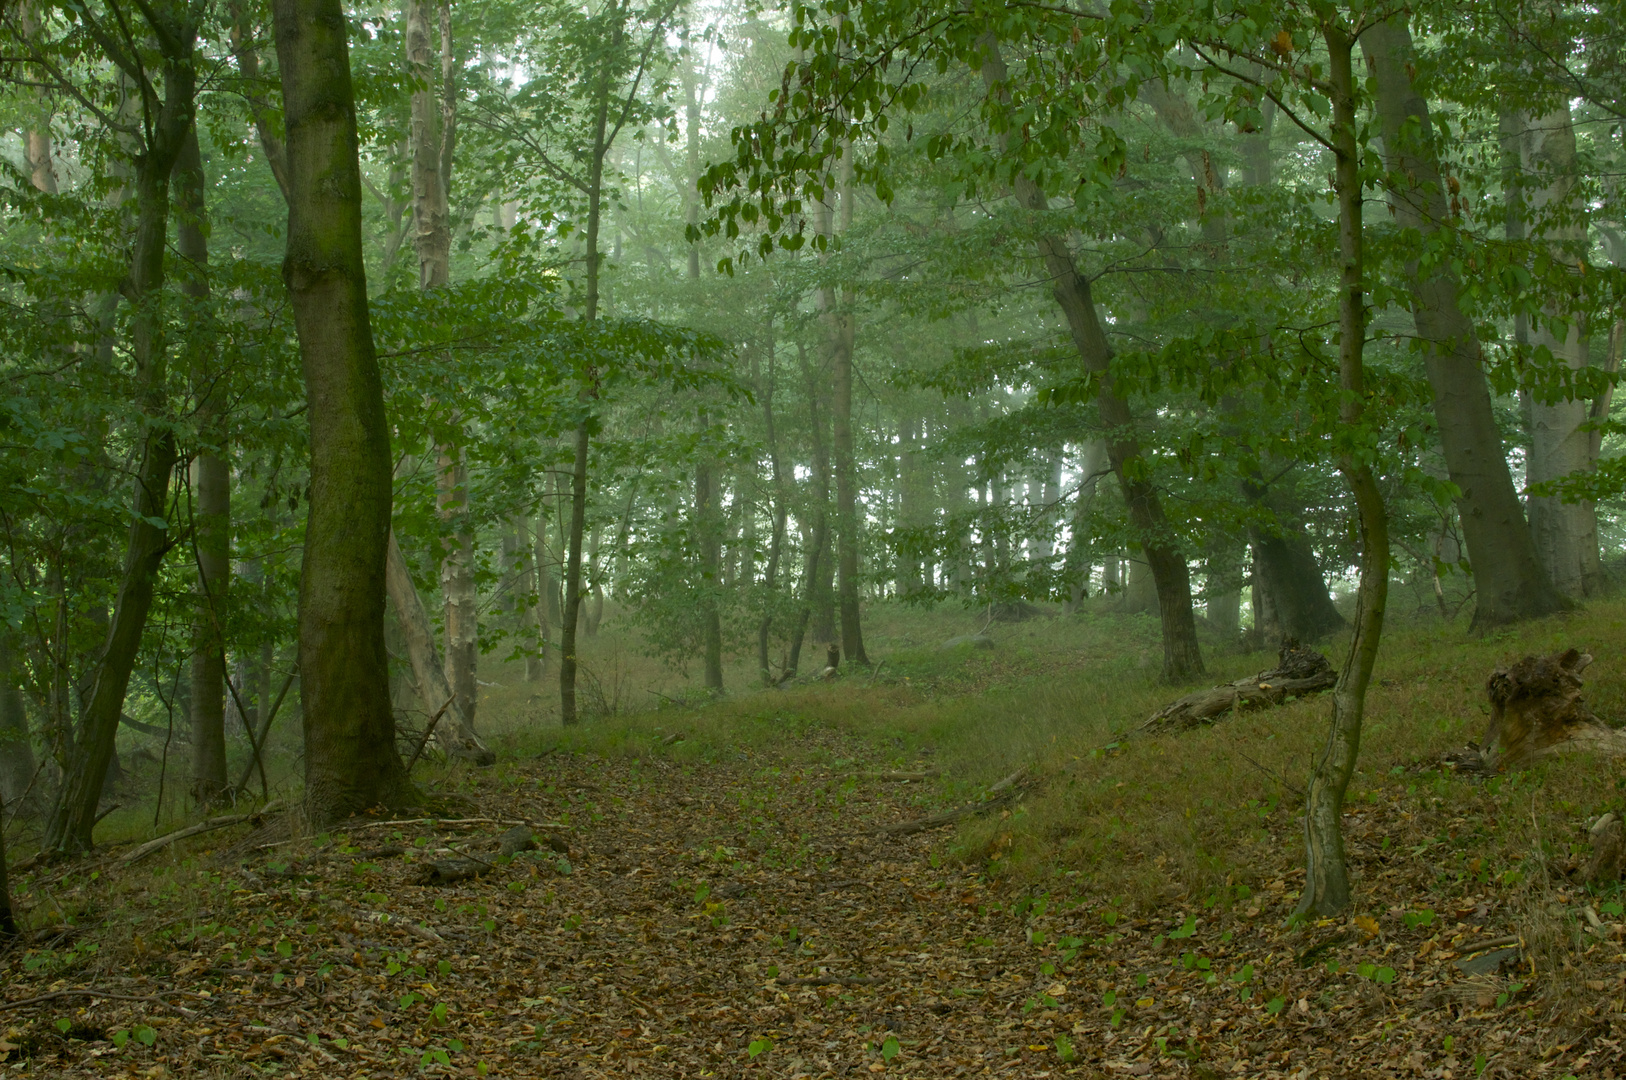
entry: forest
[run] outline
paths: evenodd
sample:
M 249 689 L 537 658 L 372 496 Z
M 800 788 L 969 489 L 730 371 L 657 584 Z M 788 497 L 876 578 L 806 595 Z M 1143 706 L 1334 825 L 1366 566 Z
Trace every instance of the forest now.
M 1626 341 L 1626 12 L 1563 0 L 709 0 L 0 0 L 0 1064 L 46 1075 L 777 1075 L 1626 1076 L 1626 669 L 1626 424 L 1612 403 Z

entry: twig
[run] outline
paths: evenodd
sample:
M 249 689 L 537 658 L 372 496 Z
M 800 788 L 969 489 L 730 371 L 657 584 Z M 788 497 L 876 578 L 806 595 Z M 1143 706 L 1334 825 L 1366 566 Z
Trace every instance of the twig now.
M 1463 955 L 1467 955 L 1492 949 L 1521 944 L 1522 939 L 1517 935 L 1506 936 L 1478 941 L 1462 947 L 1456 951 Z
M 271 725 L 298 671 L 297 661 L 287 675 L 264 719 L 260 724 L 257 739 L 245 722 L 245 730 L 250 737 L 252 758 L 243 770 L 235 787 L 234 791 L 243 791 L 256 766 L 260 768 L 262 775 L 262 788 L 264 779 L 263 774 L 262 750 Z
M 406 771 L 409 773 L 419 758 L 434 730 L 436 725 L 455 699 L 455 691 L 439 709 L 430 720 L 426 729 L 406 767 Z
M 1267 777 L 1274 780 L 1294 794 L 1300 797 L 1305 797 L 1305 792 L 1294 785 L 1283 777 L 1272 772 L 1244 753 L 1238 751 L 1239 755 L 1257 770 Z
M 790 986 L 861 986 L 874 985 L 881 982 L 879 978 L 865 977 L 850 977 L 821 976 L 817 977 L 795 978 L 780 977 L 775 980 L 776 984 Z
M 189 1016 L 195 1015 L 194 1011 L 164 1001 L 161 995 L 182 995 L 201 998 L 202 996 L 189 991 L 174 990 L 162 991 L 152 995 L 126 995 L 93 988 L 78 988 L 54 991 L 45 994 L 13 1001 L 0 1002 L 0 1011 L 21 1007 L 67 997 L 89 997 L 113 1000 L 151 1002 Z
M 520 825 L 539 830 L 567 831 L 569 827 L 562 824 L 544 822 L 536 823 L 521 820 L 484 817 L 456 819 L 429 818 L 395 820 L 365 823 L 334 827 L 333 832 L 352 832 L 381 827 L 421 824 L 448 825 L 498 824 L 511 826 Z

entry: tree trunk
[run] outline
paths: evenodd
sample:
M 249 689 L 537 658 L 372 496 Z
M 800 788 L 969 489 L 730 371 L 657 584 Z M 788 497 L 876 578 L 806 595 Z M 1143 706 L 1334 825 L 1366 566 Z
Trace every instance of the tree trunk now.
M 1476 588 L 1477 604 L 1472 627 L 1479 630 L 1562 610 L 1568 605 L 1543 571 L 1511 478 L 1485 375 L 1480 342 L 1472 323 L 1459 304 L 1460 283 L 1448 264 L 1424 266 L 1416 257 L 1407 263 L 1406 276 L 1418 336 L 1424 343 L 1425 364 L 1450 479 L 1461 492 L 1457 503 Z M 1401 227 L 1418 230 L 1426 245 L 1450 217 L 1427 103 L 1412 85 L 1413 49 L 1406 13 L 1367 28 L 1360 41 L 1374 76 L 1375 101 L 1389 181 L 1389 202 Z
M 1204 589 L 1205 614 L 1210 627 L 1223 641 L 1235 642 L 1240 639 L 1240 611 L 1242 576 L 1242 553 L 1237 543 L 1225 537 L 1216 537 L 1212 542 L 1206 559 Z
M 719 541 L 715 507 L 715 491 L 713 466 L 702 447 L 702 458 L 695 469 L 695 519 L 701 574 L 699 602 L 702 624 L 704 683 L 705 688 L 719 694 L 723 689 L 721 625 L 717 604 L 717 594 L 721 587 L 718 577 L 719 559 Z
M 230 478 L 225 455 L 225 434 L 219 376 L 210 363 L 213 350 L 202 329 L 208 325 L 201 309 L 209 297 L 206 186 L 195 126 L 188 136 L 173 172 L 177 193 L 177 251 L 181 257 L 182 291 L 199 309 L 190 321 L 197 329 L 188 349 L 200 444 L 192 464 L 195 565 L 198 580 L 188 708 L 192 732 L 192 796 L 202 806 L 214 805 L 224 794 L 228 783 L 225 740 L 225 642 L 223 630 L 229 588 Z
M 392 489 L 392 465 L 382 386 L 370 326 L 361 230 L 361 190 L 354 97 L 349 64 L 346 17 L 339 0 L 273 0 L 273 21 L 283 92 L 289 183 L 289 217 L 284 268 L 301 354 L 310 429 L 310 494 L 299 598 L 299 664 L 304 727 L 305 805 L 308 819 L 318 827 L 380 803 L 399 806 L 413 800 L 412 788 L 397 752 L 383 630 Z
M 386 556 L 386 588 L 407 646 L 409 662 L 425 709 L 430 716 L 445 706 L 447 714 L 435 728 L 435 742 L 449 755 L 484 765 L 493 763 L 496 757 L 479 738 L 463 712 L 460 696 L 449 680 L 436 649 L 434 631 L 392 531 L 388 538 Z
M 538 554 L 532 542 L 528 516 L 522 514 L 515 518 L 516 553 L 519 593 L 516 598 L 524 634 L 529 641 L 525 661 L 527 682 L 540 682 L 545 674 L 546 640 Z
M 12 651 L 4 642 L 0 642 L 0 799 L 14 804 L 23 798 L 33 782 L 36 767 L 24 703 L 24 698 L 19 686 L 20 675 Z M 5 823 L 0 815 L 0 827 Z
M 1355 624 L 1348 657 L 1333 691 L 1333 713 L 1327 742 L 1314 764 L 1306 796 L 1304 824 L 1307 850 L 1306 880 L 1296 911 L 1301 915 L 1335 916 L 1349 906 L 1350 890 L 1341 829 L 1342 803 L 1359 754 L 1365 695 L 1380 642 L 1388 589 L 1389 545 L 1387 514 L 1380 489 L 1370 466 L 1365 434 L 1363 349 L 1366 321 L 1363 256 L 1362 189 L 1353 67 L 1353 39 L 1340 27 L 1323 24 L 1333 93 L 1334 186 L 1337 200 L 1341 274 L 1339 317 L 1339 421 L 1343 429 L 1338 464 L 1356 502 L 1361 540 L 1360 571 Z
M 120 584 L 107 634 L 81 710 L 80 728 L 45 836 L 45 849 L 64 854 L 89 848 L 129 681 L 153 598 L 155 579 L 170 545 L 167 524 L 171 478 L 177 458 L 173 429 L 168 422 L 166 325 L 160 302 L 164 279 L 171 173 L 192 127 L 195 91 L 195 24 L 159 18 L 164 24 L 155 36 L 160 48 L 161 104 L 147 129 L 147 141 L 136 158 L 137 221 L 129 273 L 121 288 L 132 308 L 131 351 L 136 365 L 139 405 L 144 415 L 131 523 Z
M 16 937 L 19 931 L 14 912 L 9 885 L 9 870 L 3 828 L 0 828 L 0 939 L 7 939 Z M 0 823 L 4 822 L 5 799 L 0 796 Z
M 1523 118 L 1519 150 L 1524 182 L 1535 183 L 1535 197 L 1522 202 L 1530 207 L 1535 242 L 1545 242 L 1558 264 L 1574 267 L 1586 255 L 1587 229 L 1576 205 L 1576 137 L 1567 102 L 1562 102 L 1550 114 Z M 1591 501 L 1566 502 L 1555 496 L 1531 496 L 1529 504 L 1530 527 L 1540 563 L 1557 590 L 1571 597 L 1596 597 L 1604 591 L 1605 582 L 1599 551 L 1597 515 Z M 1526 479 L 1531 485 L 1593 469 L 1592 433 L 1581 428 L 1590 418 L 1589 401 L 1576 395 L 1547 402 L 1533 396 L 1530 402 L 1531 447 Z M 1535 329 L 1533 345 L 1548 348 L 1555 362 L 1574 372 L 1588 367 L 1588 345 L 1582 317 L 1550 301 Z
M 1064 607 L 1069 614 L 1077 611 L 1088 593 L 1092 571 L 1089 552 L 1089 521 L 1102 477 L 1110 473 L 1105 441 L 1091 438 L 1080 446 L 1079 483 L 1072 520 L 1070 544 L 1064 560 L 1064 581 L 1070 591 Z M 1116 560 L 1109 560 L 1104 569 L 1103 594 L 1116 582 Z
M 419 285 L 425 291 L 449 285 L 451 234 L 449 208 L 452 120 L 449 78 L 436 78 L 449 62 L 451 45 L 449 13 L 445 5 L 408 0 L 405 11 L 407 64 L 417 84 L 410 101 L 410 138 L 412 162 L 413 243 L 419 262 Z M 440 581 L 444 607 L 446 677 L 455 695 L 459 713 L 472 732 L 478 705 L 478 597 L 474 574 L 474 539 L 469 523 L 468 474 L 461 447 L 455 440 L 437 447 L 437 508 L 447 533 L 440 546 Z
M 1306 538 L 1289 527 L 1288 535 L 1280 535 L 1262 528 L 1250 528 L 1255 580 L 1272 614 L 1275 633 L 1308 642 L 1317 640 L 1346 627 L 1347 623 L 1332 601 L 1323 575 Z M 1274 641 L 1261 641 L 1262 646 L 1272 645 Z
M 1088 279 L 1079 273 L 1064 237 L 1054 234 L 1040 236 L 1037 252 L 1052 280 L 1053 293 L 1067 320 L 1073 341 L 1084 368 L 1098 378 L 1097 408 L 1107 432 L 1108 457 L 1120 483 L 1133 525 L 1139 534 L 1156 587 L 1164 647 L 1163 678 L 1172 683 L 1188 682 L 1202 675 L 1204 670 L 1192 606 L 1189 565 L 1172 535 L 1156 488 L 1149 478 L 1149 464 L 1141 455 L 1128 403 L 1116 393 L 1110 373 L 1112 351 L 1099 320 Z M 991 93 L 1000 93 L 1008 75 L 995 38 L 985 37 L 984 83 Z M 1023 172 L 1017 171 L 1011 180 L 1018 202 L 1029 211 L 1043 213 L 1049 210 L 1046 194 Z
M 773 501 L 773 523 L 763 584 L 763 614 L 758 626 L 758 668 L 763 685 L 769 685 L 772 680 L 769 656 L 769 648 L 779 571 L 788 519 L 789 501 L 777 437 L 773 401 L 776 384 L 774 364 L 775 352 L 771 335 L 768 345 L 768 370 L 766 382 L 759 381 L 758 392 L 763 405 L 765 440 L 770 460 Z

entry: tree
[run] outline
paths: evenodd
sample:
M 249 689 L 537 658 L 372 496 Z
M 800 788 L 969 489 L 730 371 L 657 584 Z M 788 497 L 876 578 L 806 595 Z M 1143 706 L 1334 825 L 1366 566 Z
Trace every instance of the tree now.
M 178 456 L 173 428 L 167 418 L 168 350 L 162 304 L 171 174 L 192 129 L 195 103 L 197 14 L 191 5 L 177 1 L 142 8 L 148 42 L 132 38 L 121 12 L 98 14 L 81 7 L 77 14 L 104 54 L 136 89 L 141 104 L 140 149 L 133 162 L 137 218 L 127 277 L 120 289 L 133 311 L 132 350 L 140 378 L 140 406 L 146 415 L 121 581 L 100 659 L 89 682 L 78 733 L 46 831 L 45 848 L 64 854 L 88 849 L 127 690 L 153 600 L 154 582 L 172 542 L 169 532 L 171 478 Z
M 1374 74 L 1374 103 L 1390 180 L 1385 187 L 1398 222 L 1413 233 L 1419 249 L 1406 263 L 1405 280 L 1434 398 L 1434 408 L 1451 482 L 1458 488 L 1457 502 L 1476 586 L 1475 628 L 1481 629 L 1564 610 L 1566 603 L 1543 570 L 1510 475 L 1487 384 L 1479 336 L 1460 306 L 1461 284 L 1449 261 L 1432 253 L 1427 245 L 1441 238 L 1448 216 L 1446 181 L 1442 178 L 1428 103 L 1416 89 L 1408 15 L 1400 12 L 1378 22 L 1362 35 L 1362 49 Z
M 288 237 L 284 271 L 299 339 L 310 418 L 311 485 L 299 602 L 299 658 L 305 741 L 305 805 L 311 820 L 323 823 L 378 803 L 399 804 L 411 799 L 411 787 L 395 747 L 383 629 L 386 551 L 390 528 L 391 462 L 382 388 L 370 325 L 361 234 L 361 189 L 354 93 L 350 74 L 347 23 L 339 0 L 273 0 L 273 20 L 283 97 L 288 179 Z

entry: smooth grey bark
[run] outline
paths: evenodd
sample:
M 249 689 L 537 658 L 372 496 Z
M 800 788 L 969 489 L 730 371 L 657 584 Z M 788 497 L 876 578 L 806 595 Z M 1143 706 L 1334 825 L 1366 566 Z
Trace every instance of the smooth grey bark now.
M 1518 182 L 1531 190 L 1521 204 L 1529 209 L 1525 222 L 1531 242 L 1544 245 L 1558 265 L 1577 267 L 1588 246 L 1585 207 L 1579 203 L 1576 135 L 1567 100 L 1542 116 L 1520 116 L 1519 156 L 1522 174 Z M 1539 560 L 1556 589 L 1570 597 L 1596 597 L 1604 591 L 1606 582 L 1600 556 L 1596 510 L 1590 501 L 1566 502 L 1556 496 L 1532 496 L 1529 501 L 1529 522 Z M 1593 469 L 1592 433 L 1581 428 L 1590 418 L 1589 402 L 1581 396 L 1566 396 L 1548 402 L 1533 394 L 1528 401 L 1531 445 L 1526 480 L 1532 485 Z M 1556 363 L 1575 373 L 1589 366 L 1587 334 L 1581 315 L 1565 309 L 1560 299 L 1550 300 L 1535 327 L 1531 345 L 1549 350 Z
M 447 714 L 434 729 L 434 743 L 449 755 L 485 765 L 495 762 L 495 755 L 478 736 L 462 708 L 461 696 L 448 680 L 445 668 L 436 650 L 434 631 L 393 532 L 387 542 L 385 575 L 387 592 L 408 650 L 408 657 L 424 708 L 429 716 L 444 708 Z
M 192 127 L 196 85 L 194 8 L 178 1 L 144 7 L 158 50 L 157 70 L 127 55 L 116 40 L 99 41 L 130 80 L 157 79 L 163 88 L 142 82 L 155 107 L 135 163 L 136 225 L 129 270 L 120 290 L 132 309 L 130 349 L 136 365 L 138 405 L 143 418 L 130 529 L 119 588 L 107 634 L 83 701 L 79 729 L 45 833 L 44 849 L 61 855 L 89 849 L 129 681 L 152 602 L 158 570 L 171 545 L 168 526 L 170 486 L 177 456 L 173 427 L 167 422 L 168 358 L 161 298 L 164 283 L 171 172 Z
M 809 425 L 813 464 L 809 502 L 812 506 L 804 544 L 804 580 L 801 601 L 791 639 L 787 664 L 782 678 L 787 679 L 797 675 L 801 651 L 812 619 L 814 641 L 828 640 L 828 632 L 820 624 L 828 619 L 830 594 L 828 509 L 830 496 L 829 460 L 820 408 L 822 380 L 818 379 L 807 359 L 805 349 L 798 343 L 798 349 L 808 400 Z M 824 614 L 823 618 L 813 620 L 815 613 Z
M 228 782 L 225 744 L 226 676 L 224 623 L 230 585 L 230 472 L 225 456 L 224 390 L 212 362 L 213 350 L 201 318 L 193 320 L 194 336 L 186 343 L 200 444 L 192 463 L 192 509 L 197 615 L 194 623 L 188 707 L 192 738 L 191 793 L 199 805 L 210 806 L 225 796 Z M 176 249 L 180 257 L 181 291 L 198 308 L 209 299 L 206 181 L 195 126 L 186 139 L 174 169 L 176 196 Z
M 284 272 L 299 342 L 310 429 L 310 492 L 299 596 L 299 665 L 303 713 L 306 816 L 317 827 L 377 804 L 402 805 L 415 797 L 396 748 L 384 624 L 393 467 L 381 378 L 371 333 L 362 242 L 361 186 L 354 93 L 350 73 L 346 15 L 339 0 L 273 0 L 273 22 L 283 93 L 289 214 Z
M 1459 303 L 1461 285 L 1447 263 L 1425 265 L 1415 256 L 1407 262 L 1405 278 L 1434 400 L 1434 411 L 1450 479 L 1460 492 L 1457 504 L 1478 598 L 1472 627 L 1479 630 L 1563 610 L 1569 605 L 1543 571 L 1510 474 L 1484 371 L 1481 342 Z M 1366 29 L 1360 44 L 1371 69 L 1385 164 L 1390 175 L 1388 200 L 1398 222 L 1427 242 L 1438 234 L 1450 214 L 1428 104 L 1413 84 L 1413 48 L 1406 12 Z
M 1080 362 L 1098 379 L 1097 409 L 1105 429 L 1108 454 L 1155 582 L 1164 648 L 1163 678 L 1172 683 L 1188 682 L 1203 674 L 1204 669 L 1192 605 L 1189 565 L 1167 522 L 1156 486 L 1150 480 L 1127 401 L 1117 393 L 1109 371 L 1112 352 L 1094 304 L 1091 284 L 1079 271 L 1064 237 L 1046 233 L 1037 239 L 1038 254 L 1051 279 L 1053 295 L 1064 313 Z M 991 35 L 984 37 L 983 81 L 990 94 L 1001 94 L 1008 75 L 995 38 Z M 1011 180 L 1018 203 L 1033 213 L 1048 212 L 1048 198 L 1026 173 L 1018 169 Z
M 416 84 L 410 99 L 410 124 L 412 239 L 419 266 L 419 287 L 426 292 L 449 285 L 451 234 L 449 203 L 451 152 L 455 129 L 455 105 L 450 14 L 448 3 L 409 0 L 404 11 L 407 64 Z M 474 575 L 474 536 L 469 524 L 469 478 L 461 447 L 455 439 L 436 447 L 436 504 L 446 532 L 438 547 L 445 636 L 444 676 L 456 696 L 457 715 L 467 734 L 473 731 L 478 705 L 478 595 Z
M 1305 886 L 1296 909 L 1300 915 L 1335 916 L 1347 909 L 1351 896 L 1341 825 L 1343 800 L 1359 754 L 1365 699 L 1381 636 L 1386 605 L 1390 554 L 1387 512 L 1378 482 L 1359 443 L 1365 422 L 1364 340 L 1368 318 L 1364 274 L 1363 199 L 1353 65 L 1354 40 L 1341 25 L 1323 23 L 1333 110 L 1330 138 L 1334 156 L 1334 184 L 1338 213 L 1340 273 L 1339 334 L 1339 420 L 1349 441 L 1336 462 L 1356 502 L 1361 548 L 1356 618 L 1348 655 L 1333 691 L 1333 707 L 1327 742 L 1315 759 L 1306 795 L 1304 823 L 1307 862 Z

